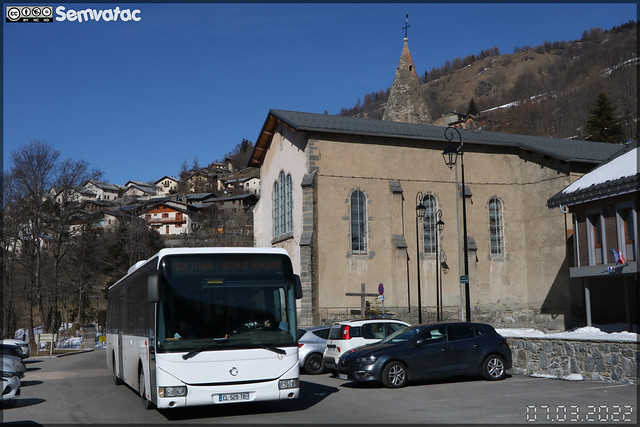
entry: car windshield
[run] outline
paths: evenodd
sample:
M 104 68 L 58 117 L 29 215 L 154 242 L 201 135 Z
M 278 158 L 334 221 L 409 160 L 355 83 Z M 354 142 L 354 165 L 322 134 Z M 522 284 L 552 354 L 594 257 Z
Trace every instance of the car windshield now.
M 403 342 L 407 341 L 424 333 L 428 329 L 424 326 L 414 326 L 412 327 L 406 327 L 399 330 L 386 337 L 381 343 L 394 343 Z

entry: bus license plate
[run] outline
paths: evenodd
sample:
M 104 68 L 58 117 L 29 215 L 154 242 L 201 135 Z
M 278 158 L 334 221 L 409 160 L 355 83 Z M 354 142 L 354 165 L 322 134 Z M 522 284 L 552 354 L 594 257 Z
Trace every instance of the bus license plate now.
M 247 391 L 247 393 L 234 393 L 220 394 L 219 397 L 219 401 L 222 402 L 243 401 L 247 401 L 250 399 L 250 395 Z

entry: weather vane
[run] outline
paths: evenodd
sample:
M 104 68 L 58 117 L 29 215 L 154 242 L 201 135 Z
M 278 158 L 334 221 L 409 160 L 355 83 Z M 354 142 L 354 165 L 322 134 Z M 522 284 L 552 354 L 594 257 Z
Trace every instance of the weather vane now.
M 408 11 L 406 12 L 405 23 L 405 27 L 404 25 L 403 29 L 405 32 L 405 38 L 408 38 L 408 34 L 407 31 L 410 26 L 408 23 Z

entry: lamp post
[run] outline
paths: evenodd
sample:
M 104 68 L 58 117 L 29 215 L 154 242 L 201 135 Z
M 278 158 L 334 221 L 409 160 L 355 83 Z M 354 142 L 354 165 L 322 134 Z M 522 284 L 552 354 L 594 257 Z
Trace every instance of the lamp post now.
M 420 247 L 419 226 L 419 222 L 424 216 L 426 208 L 423 203 L 423 196 L 422 192 L 418 192 L 416 196 L 416 246 L 417 254 L 416 258 L 417 270 L 418 301 L 418 323 L 421 324 L 422 322 L 421 290 L 420 269 Z
M 442 215 L 442 211 L 438 210 L 436 213 L 436 217 L 437 221 L 435 229 L 436 251 L 436 312 L 436 316 L 438 323 L 441 319 L 440 313 L 441 301 L 441 295 L 439 283 L 440 283 L 440 264 L 439 237 L 439 233 L 443 230 L 445 223 L 441 220 Z
M 440 290 L 440 294 L 441 300 L 442 300 L 442 295 L 443 295 L 442 288 L 442 281 L 443 275 L 448 273 L 449 269 L 449 268 L 446 262 L 447 258 L 445 251 L 441 249 L 439 253 L 440 259 L 440 264 L 439 268 L 441 269 L 440 281 L 438 284 Z M 441 302 L 440 306 L 441 310 L 441 317 L 443 317 L 442 312 L 442 301 Z
M 465 283 L 465 318 L 467 322 L 471 322 L 470 304 L 469 279 L 468 253 L 467 230 L 466 205 L 465 186 L 463 152 L 463 140 L 460 132 L 457 128 L 451 127 L 446 127 L 444 134 L 445 138 L 450 142 L 454 139 L 456 133 L 460 143 L 459 147 L 455 148 L 449 146 L 445 148 L 442 154 L 446 165 L 451 169 L 456 165 L 457 158 L 459 154 L 461 164 L 462 197 L 463 217 L 463 239 L 464 261 L 464 273 L 466 278 Z

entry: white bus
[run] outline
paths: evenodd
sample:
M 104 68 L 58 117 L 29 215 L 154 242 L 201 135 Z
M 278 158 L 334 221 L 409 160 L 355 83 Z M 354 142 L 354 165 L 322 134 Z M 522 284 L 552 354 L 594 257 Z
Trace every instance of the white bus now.
M 269 248 L 176 248 L 162 250 L 148 260 L 139 262 L 130 269 L 127 275 L 108 289 L 107 328 L 107 363 L 116 384 L 126 383 L 139 393 L 144 407 L 170 408 L 239 402 L 298 398 L 299 392 L 299 376 L 296 315 L 296 301 L 302 294 L 299 276 L 294 274 L 289 256 L 285 250 Z

